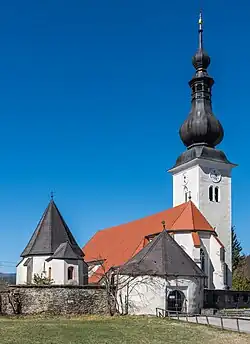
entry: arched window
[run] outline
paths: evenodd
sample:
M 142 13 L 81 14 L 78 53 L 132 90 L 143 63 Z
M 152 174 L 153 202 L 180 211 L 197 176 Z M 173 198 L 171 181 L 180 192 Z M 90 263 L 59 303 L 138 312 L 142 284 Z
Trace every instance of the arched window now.
M 214 199 L 215 197 L 215 202 L 219 202 L 220 201 L 219 188 L 217 185 L 214 190 L 215 195 Z
M 53 268 L 49 267 L 48 276 L 49 280 L 51 280 L 52 274 L 52 269 Z
M 69 268 L 68 266 L 68 280 L 72 280 L 73 278 L 74 267 L 70 266 Z
M 205 254 L 202 248 L 200 250 L 200 254 L 201 268 L 202 271 L 205 272 Z
M 214 197 L 213 193 L 214 195 L 214 192 L 212 184 L 209 188 L 209 200 L 212 201 L 213 201 Z

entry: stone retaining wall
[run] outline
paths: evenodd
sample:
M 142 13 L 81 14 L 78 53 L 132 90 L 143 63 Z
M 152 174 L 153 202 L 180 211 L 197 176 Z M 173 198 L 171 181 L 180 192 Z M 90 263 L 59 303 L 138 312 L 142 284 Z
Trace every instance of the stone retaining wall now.
M 25 315 L 40 314 L 72 314 L 76 315 L 87 314 L 109 314 L 109 310 L 106 290 L 100 286 L 54 286 L 13 286 L 4 291 L 0 291 L 0 314 L 5 315 L 21 314 Z

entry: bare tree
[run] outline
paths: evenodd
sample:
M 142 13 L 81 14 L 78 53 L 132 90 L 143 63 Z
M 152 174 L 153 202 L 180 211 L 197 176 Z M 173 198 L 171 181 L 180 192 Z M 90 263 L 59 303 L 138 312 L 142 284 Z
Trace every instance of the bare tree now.
M 150 275 L 150 271 L 146 276 L 140 273 L 139 269 L 135 268 L 128 275 L 123 271 L 122 267 L 112 267 L 108 269 L 106 267 L 105 260 L 100 257 L 93 262 L 92 271 L 92 276 L 96 277 L 101 285 L 104 285 L 107 295 L 107 299 L 110 315 L 118 314 L 123 315 L 128 314 L 130 308 L 135 308 L 135 304 L 132 298 L 132 294 L 142 301 L 143 301 L 145 294 L 145 290 L 150 291 L 153 295 L 155 292 L 157 287 L 161 287 L 165 279 L 157 276 Z M 94 267 L 98 266 L 97 270 L 93 272 Z M 143 285 L 144 291 L 141 290 Z

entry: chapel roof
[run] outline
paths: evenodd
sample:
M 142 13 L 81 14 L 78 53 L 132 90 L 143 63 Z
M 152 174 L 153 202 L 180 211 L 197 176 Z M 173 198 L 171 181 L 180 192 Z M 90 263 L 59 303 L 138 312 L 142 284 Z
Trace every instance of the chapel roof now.
M 140 276 L 144 275 L 155 276 L 166 276 L 193 277 L 205 277 L 204 273 L 190 257 L 168 233 L 165 229 L 146 246 L 119 269 L 119 273 L 134 276 Z
M 101 277 L 103 269 L 108 270 L 112 267 L 123 265 L 144 247 L 146 242 L 146 237 L 154 234 L 159 233 L 163 230 L 162 221 L 165 221 L 165 228 L 170 232 L 186 232 L 203 231 L 216 233 L 214 229 L 208 222 L 192 201 L 190 201 L 163 211 L 128 223 L 113 227 L 98 231 L 87 243 L 83 248 L 85 255 L 85 261 L 89 262 L 99 260 L 103 260 L 105 264 L 90 277 L 89 281 L 93 283 L 97 282 Z
M 50 202 L 43 215 L 29 242 L 24 250 L 21 255 L 21 257 L 33 256 L 38 255 L 53 255 L 61 244 L 68 242 L 73 251 L 75 255 L 82 258 L 84 255 L 77 243 L 59 211 L 53 199 Z M 67 252 L 70 252 L 67 244 Z
M 51 259 L 62 259 L 77 260 L 82 258 L 83 257 L 79 255 L 78 250 L 76 253 L 75 251 L 71 244 L 69 242 L 65 242 L 61 244 L 58 247 L 55 252 L 50 258 Z

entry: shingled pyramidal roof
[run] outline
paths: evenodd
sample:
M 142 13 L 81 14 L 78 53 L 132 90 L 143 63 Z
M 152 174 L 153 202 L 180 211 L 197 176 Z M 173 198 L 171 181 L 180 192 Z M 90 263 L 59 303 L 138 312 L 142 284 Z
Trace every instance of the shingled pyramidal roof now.
M 168 233 L 165 229 L 138 253 L 120 268 L 119 272 L 122 274 L 126 274 L 134 276 L 146 275 L 161 276 L 179 276 L 183 277 L 187 276 L 194 277 L 205 277 L 204 273 L 182 248 L 178 244 Z
M 50 258 L 65 259 L 83 259 L 84 253 L 77 244 L 70 230 L 65 222 L 56 205 L 54 201 L 51 200 L 43 215 L 28 244 L 22 253 L 21 257 L 33 256 L 38 255 L 47 255 L 51 256 L 53 255 L 55 256 Z

